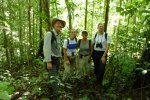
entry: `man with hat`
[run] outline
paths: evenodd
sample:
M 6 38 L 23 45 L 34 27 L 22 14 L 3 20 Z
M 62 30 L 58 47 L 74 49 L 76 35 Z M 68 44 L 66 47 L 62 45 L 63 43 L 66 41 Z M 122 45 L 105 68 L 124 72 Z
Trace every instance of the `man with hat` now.
M 60 35 L 59 35 L 63 27 L 64 29 L 66 22 L 60 19 L 56 18 L 55 17 L 52 21 L 52 27 L 53 27 L 52 31 L 46 33 L 44 39 L 44 44 L 43 48 L 44 56 L 44 61 L 46 64 L 47 72 L 48 70 L 49 74 L 50 80 L 54 80 L 54 81 L 51 85 L 52 93 L 54 98 L 55 96 L 55 99 L 58 95 L 58 86 L 57 82 L 56 77 L 58 73 L 58 69 L 60 64 L 61 50 Z M 52 41 L 53 39 L 53 43 Z

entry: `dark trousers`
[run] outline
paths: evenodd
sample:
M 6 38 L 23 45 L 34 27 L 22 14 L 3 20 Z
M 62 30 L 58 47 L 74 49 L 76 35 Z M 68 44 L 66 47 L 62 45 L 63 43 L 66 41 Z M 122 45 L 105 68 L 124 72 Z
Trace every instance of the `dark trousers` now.
M 97 82 L 100 84 L 102 84 L 104 74 L 105 70 L 106 62 L 104 65 L 101 60 L 102 55 L 103 57 L 104 51 L 95 51 L 94 49 L 92 56 L 94 64 L 94 73 L 96 76 Z
M 57 76 L 58 78 L 58 71 L 60 63 L 60 58 L 56 57 L 52 57 L 52 62 L 51 60 L 52 65 L 52 69 L 47 71 L 49 72 L 49 80 L 50 82 L 49 89 L 52 93 L 53 96 L 58 97 L 58 89 L 59 91 L 58 81 Z

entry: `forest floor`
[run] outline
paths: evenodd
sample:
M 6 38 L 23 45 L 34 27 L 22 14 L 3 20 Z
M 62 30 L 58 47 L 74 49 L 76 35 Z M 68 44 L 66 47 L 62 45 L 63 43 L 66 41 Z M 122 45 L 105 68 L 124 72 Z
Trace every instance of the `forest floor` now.
M 96 83 L 96 79 L 95 79 L 94 75 L 91 77 L 89 77 L 87 76 L 81 79 L 72 79 L 71 81 L 67 82 L 67 84 L 71 84 L 73 86 L 70 88 L 63 88 L 63 90 L 64 92 L 60 94 L 59 100 L 150 100 L 150 85 L 145 88 L 132 89 L 128 89 L 125 87 L 124 86 L 121 90 L 120 88 L 116 86 L 116 84 L 110 86 L 107 83 L 102 86 Z M 43 98 L 42 100 L 44 100 Z
M 141 86 L 136 88 L 133 88 L 131 84 L 129 87 L 126 87 L 126 84 L 130 83 L 126 81 L 124 82 L 126 83 L 117 82 L 119 81 L 115 80 L 112 83 L 108 78 L 104 77 L 104 79 L 103 86 L 100 85 L 96 83 L 96 78 L 93 72 L 93 69 L 91 69 L 91 72 L 87 75 L 89 76 L 80 77 L 82 78 L 72 77 L 69 81 L 65 82 L 61 81 L 62 73 L 63 73 L 63 69 L 61 69 L 60 79 L 60 83 L 61 83 L 59 94 L 60 92 L 59 100 L 150 100 L 150 84 L 145 86 Z M 16 96 L 17 95 L 13 95 L 14 97 L 12 98 L 21 98 L 26 97 L 26 99 L 23 99 L 24 100 L 54 100 L 49 98 L 51 95 L 45 87 L 47 87 L 47 79 L 46 81 L 44 77 L 47 75 L 44 75 L 45 71 L 45 70 L 42 66 L 41 68 L 38 64 L 38 67 L 23 67 L 17 71 L 12 70 L 11 72 L 13 72 L 12 76 L 16 80 L 11 83 L 16 84 L 15 91 L 16 92 L 20 92 L 20 95 Z M 30 93 L 28 95 L 24 95 L 25 93 L 26 92 Z M 22 99 L 10 99 L 13 100 L 22 100 Z M 41 90 L 38 89 L 40 88 Z

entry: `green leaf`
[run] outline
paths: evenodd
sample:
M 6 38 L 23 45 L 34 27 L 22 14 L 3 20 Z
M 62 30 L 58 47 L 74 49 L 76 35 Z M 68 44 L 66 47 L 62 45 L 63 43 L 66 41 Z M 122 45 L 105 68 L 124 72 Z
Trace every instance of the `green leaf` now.
M 5 82 L 0 82 L 0 90 L 4 90 L 3 91 L 7 89 L 9 84 L 11 83 Z
M 5 100 L 10 100 L 10 97 L 8 93 L 9 92 L 3 91 L 1 92 L 0 93 L 0 99 Z
M 122 12 L 124 9 L 120 7 L 116 7 L 116 11 L 118 12 Z
M 13 93 L 14 89 L 14 87 L 10 86 L 9 87 L 10 83 L 8 82 L 0 82 L 0 90 L 3 91 L 7 91 L 9 95 L 10 94 Z
M 9 93 L 7 94 L 12 94 L 14 90 L 14 87 L 10 86 L 5 90 Z

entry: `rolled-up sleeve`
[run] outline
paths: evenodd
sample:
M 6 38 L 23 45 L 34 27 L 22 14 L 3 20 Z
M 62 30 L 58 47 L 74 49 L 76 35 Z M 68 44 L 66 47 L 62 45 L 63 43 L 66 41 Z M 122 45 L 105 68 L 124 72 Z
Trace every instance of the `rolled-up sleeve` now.
M 67 39 L 65 39 L 63 44 L 63 48 L 67 48 Z
M 48 62 L 51 61 L 51 39 L 52 35 L 51 32 L 47 32 L 44 38 L 43 53 L 44 51 L 44 62 Z
M 110 44 L 111 42 L 112 41 L 110 36 L 108 34 L 107 37 L 107 44 Z

